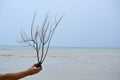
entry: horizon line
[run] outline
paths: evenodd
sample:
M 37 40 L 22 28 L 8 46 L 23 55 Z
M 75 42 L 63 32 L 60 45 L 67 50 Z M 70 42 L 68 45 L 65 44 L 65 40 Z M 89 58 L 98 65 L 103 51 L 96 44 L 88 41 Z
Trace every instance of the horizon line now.
M 120 47 L 89 47 L 85 46 L 87 47 L 77 46 L 50 46 L 50 48 L 82 48 L 80 49 L 84 48 L 82 49 L 86 48 L 90 49 L 94 48 L 98 49 L 96 48 L 101 49 L 120 49 Z M 30 47 L 32 46 L 26 45 L 0 45 L 0 47 Z

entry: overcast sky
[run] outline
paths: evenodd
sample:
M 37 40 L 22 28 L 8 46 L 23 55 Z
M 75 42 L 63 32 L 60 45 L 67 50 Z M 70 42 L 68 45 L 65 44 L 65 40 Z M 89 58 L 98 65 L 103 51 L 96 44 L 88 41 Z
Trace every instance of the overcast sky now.
M 51 47 L 52 46 L 56 46 L 75 47 L 109 47 L 120 48 L 120 0 L 0 0 L 0 45 L 21 45 L 16 41 L 20 40 L 20 34 L 21 28 L 23 29 L 29 34 L 31 22 L 35 11 L 37 11 L 37 18 L 42 18 L 47 14 L 45 13 L 50 12 L 50 16 L 53 17 L 54 17 L 57 13 L 58 17 L 64 14 L 66 15 L 64 17 L 57 29 L 52 39 Z M 37 21 L 40 22 L 42 21 Z

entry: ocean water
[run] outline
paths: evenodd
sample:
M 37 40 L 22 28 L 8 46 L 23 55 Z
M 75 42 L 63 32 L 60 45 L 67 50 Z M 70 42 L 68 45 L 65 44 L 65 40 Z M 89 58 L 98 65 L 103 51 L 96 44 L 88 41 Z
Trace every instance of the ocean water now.
M 43 64 L 42 63 L 43 69 L 40 73 L 39 73 L 35 75 L 29 76 L 22 79 L 20 80 L 120 80 L 120 49 L 116 49 L 98 48 L 50 48 L 47 56 Z M 37 63 L 36 54 L 33 48 L 29 47 L 21 47 L 1 46 L 0 49 L 0 73 L 16 72 L 19 71 L 24 70 L 28 68 L 35 63 Z

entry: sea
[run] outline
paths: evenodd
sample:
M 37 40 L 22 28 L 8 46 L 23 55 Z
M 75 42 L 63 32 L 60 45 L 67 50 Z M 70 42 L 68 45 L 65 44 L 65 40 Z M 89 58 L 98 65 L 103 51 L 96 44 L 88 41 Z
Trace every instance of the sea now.
M 37 74 L 25 77 L 25 78 L 19 80 L 120 80 L 120 49 L 118 48 L 88 48 L 70 47 L 50 47 L 47 55 L 42 65 L 43 69 L 42 71 Z M 0 46 L 0 74 L 10 73 L 22 71 L 27 69 L 34 64 L 37 63 L 37 59 L 35 50 L 31 47 L 25 46 Z M 41 53 L 40 54 L 41 56 Z

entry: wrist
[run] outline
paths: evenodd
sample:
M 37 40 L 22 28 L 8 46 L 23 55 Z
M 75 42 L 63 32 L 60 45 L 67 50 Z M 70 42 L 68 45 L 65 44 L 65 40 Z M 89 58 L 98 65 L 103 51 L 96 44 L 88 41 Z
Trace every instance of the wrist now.
M 29 75 L 27 76 L 32 75 L 33 72 L 29 70 L 24 70 L 26 71 L 23 71 L 25 75 Z

